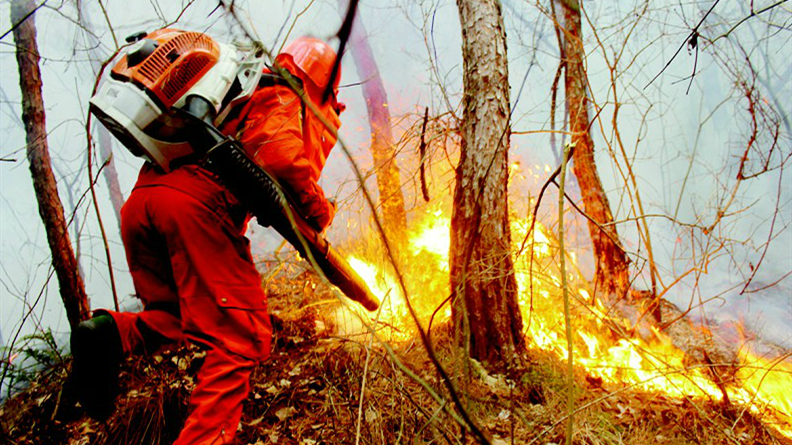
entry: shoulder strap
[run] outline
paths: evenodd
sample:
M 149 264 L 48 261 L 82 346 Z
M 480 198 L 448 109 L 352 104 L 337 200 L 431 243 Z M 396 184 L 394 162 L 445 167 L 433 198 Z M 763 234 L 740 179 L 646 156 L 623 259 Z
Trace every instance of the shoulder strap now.
M 258 88 L 264 88 L 278 85 L 283 86 L 288 86 L 288 83 L 285 78 L 279 75 L 272 73 L 263 73 L 259 81 Z
M 259 88 L 264 88 L 278 85 L 280 86 L 291 87 L 291 86 L 285 77 L 279 74 L 275 73 L 273 69 L 270 65 L 266 65 L 267 69 L 267 72 L 262 73 L 259 83 Z M 306 114 L 306 108 L 304 102 L 301 106 L 301 118 L 303 123 L 305 122 Z M 292 75 L 292 79 L 301 88 L 303 88 L 303 82 L 299 77 Z
M 278 85 L 289 87 L 289 83 L 286 78 L 274 72 L 273 68 L 267 64 L 267 72 L 262 73 L 261 77 L 259 81 L 259 88 Z M 292 75 L 292 79 L 301 87 L 303 87 L 302 79 Z

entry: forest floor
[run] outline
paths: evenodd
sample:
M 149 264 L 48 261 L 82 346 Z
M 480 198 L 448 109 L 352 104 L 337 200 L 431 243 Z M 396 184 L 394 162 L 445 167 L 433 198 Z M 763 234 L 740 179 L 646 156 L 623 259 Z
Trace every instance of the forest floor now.
M 275 332 L 271 357 L 256 368 L 238 435 L 239 444 L 469 444 L 478 442 L 453 419 L 459 416 L 419 339 L 388 343 L 401 364 L 429 385 L 445 402 L 438 403 L 418 381 L 404 372 L 382 344 L 369 345 L 369 336 L 338 335 L 336 312 L 341 303 L 312 273 L 304 271 L 281 275 L 267 284 Z M 130 357 L 122 366 L 121 389 L 115 412 L 106 423 L 89 419 L 64 388 L 70 366 L 70 358 L 42 372 L 27 388 L 0 406 L 0 443 L 17 445 L 36 444 L 171 444 L 185 419 L 194 377 L 204 354 L 197 347 L 186 345 L 149 356 Z M 598 445 L 623 444 L 792 444 L 742 406 L 691 398 L 672 398 L 627 387 L 613 387 L 578 370 L 573 443 Z M 449 338 L 449 326 L 440 324 L 431 332 L 436 354 L 460 394 L 462 406 L 494 444 L 560 444 L 565 442 L 567 388 L 564 375 L 565 364 L 545 352 L 531 350 L 501 373 L 487 372 L 477 363 L 463 360 Z

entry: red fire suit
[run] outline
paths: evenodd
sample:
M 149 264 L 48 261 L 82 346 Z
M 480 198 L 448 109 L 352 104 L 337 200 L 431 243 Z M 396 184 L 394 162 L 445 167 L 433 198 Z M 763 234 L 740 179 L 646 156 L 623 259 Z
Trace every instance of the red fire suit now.
M 175 445 L 218 444 L 232 443 L 242 414 L 242 404 L 249 392 L 249 376 L 256 362 L 267 358 L 270 352 L 271 330 L 266 298 L 251 256 L 249 242 L 244 235 L 249 217 L 246 211 L 212 174 L 197 165 L 184 165 L 166 174 L 147 164 L 141 170 L 137 183 L 122 210 L 122 236 L 136 292 L 145 305 L 141 313 L 120 313 L 107 311 L 117 323 L 125 355 L 142 348 L 151 349 L 160 346 L 147 343 L 175 342 L 186 339 L 207 349 L 207 356 L 198 374 L 190 405 L 191 412 Z M 301 212 L 323 229 L 332 221 L 334 209 L 316 182 L 336 139 L 288 87 L 275 85 L 259 89 L 234 119 L 224 125 L 224 131 L 237 137 L 247 152 L 282 182 L 297 199 Z M 320 107 L 321 114 L 337 128 L 340 123 L 332 102 Z M 281 64 L 299 76 L 295 66 L 285 59 Z
M 318 180 L 328 155 L 336 142 L 336 136 L 321 122 L 320 118 L 303 105 L 301 101 L 291 89 L 282 84 L 260 89 L 245 105 L 239 117 L 231 120 L 224 127 L 226 132 L 237 138 L 251 157 L 279 180 L 298 202 L 301 213 L 321 229 L 330 225 L 336 209 L 327 199 L 318 184 Z M 321 115 L 336 130 L 341 126 L 337 112 L 338 105 L 333 96 L 329 102 L 320 105 L 320 100 L 312 100 Z M 278 63 L 291 72 L 297 74 L 298 70 L 289 59 L 278 57 Z M 312 91 L 312 84 L 305 82 L 305 88 L 311 97 L 321 97 L 321 91 Z

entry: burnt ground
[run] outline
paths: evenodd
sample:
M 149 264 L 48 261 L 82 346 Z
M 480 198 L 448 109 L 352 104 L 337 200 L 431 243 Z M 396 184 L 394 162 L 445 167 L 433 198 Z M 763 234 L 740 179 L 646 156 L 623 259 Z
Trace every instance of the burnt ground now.
M 396 363 L 382 344 L 375 344 L 368 350 L 365 336 L 337 336 L 332 312 L 341 303 L 312 273 L 292 269 L 267 282 L 275 332 L 272 357 L 256 368 L 238 435 L 239 444 L 436 444 L 478 443 L 455 419 L 460 416 L 418 339 L 388 345 L 401 363 Z M 87 418 L 66 385 L 71 360 L 67 359 L 41 373 L 26 390 L 7 400 L 0 409 L 0 443 L 17 445 L 36 444 L 171 444 L 186 416 L 195 373 L 204 354 L 195 346 L 183 345 L 172 350 L 128 358 L 123 367 L 116 411 L 106 423 Z M 743 407 L 697 399 L 676 399 L 623 387 L 604 386 L 601 381 L 578 373 L 576 407 L 585 407 L 575 414 L 574 444 L 792 444 Z M 448 338 L 449 327 L 441 325 L 432 331 L 436 352 L 460 394 L 462 405 L 494 444 L 559 444 L 565 441 L 566 385 L 563 374 L 564 365 L 541 351 L 528 351 L 517 364 L 493 374 L 463 359 Z M 414 376 L 420 379 L 445 401 L 438 403 Z

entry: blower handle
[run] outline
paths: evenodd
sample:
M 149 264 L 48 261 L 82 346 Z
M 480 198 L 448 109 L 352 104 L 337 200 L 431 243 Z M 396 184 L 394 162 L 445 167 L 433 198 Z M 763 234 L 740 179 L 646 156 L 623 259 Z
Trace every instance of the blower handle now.
M 313 262 L 327 278 L 330 283 L 336 286 L 349 298 L 358 302 L 370 311 L 374 311 L 380 307 L 380 300 L 373 294 L 364 281 L 340 254 L 295 208 L 282 188 L 274 177 L 248 157 L 238 142 L 224 135 L 206 119 L 201 119 L 191 113 L 185 112 L 201 124 L 202 131 L 196 131 L 195 149 L 204 155 L 204 166 L 214 173 L 229 190 L 256 218 L 260 225 L 272 227 L 306 259 L 313 258 Z

